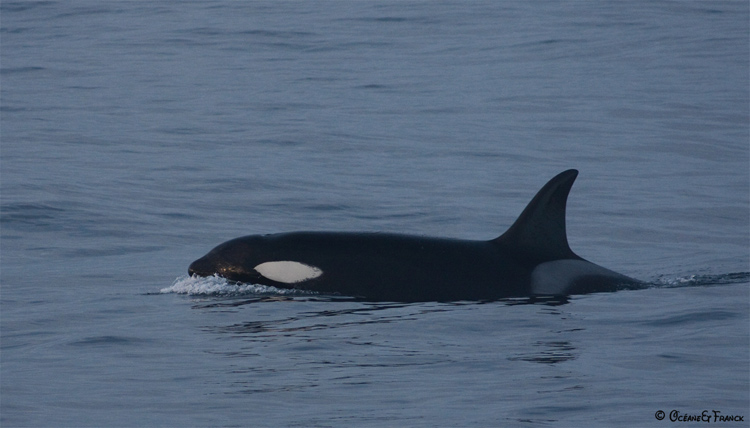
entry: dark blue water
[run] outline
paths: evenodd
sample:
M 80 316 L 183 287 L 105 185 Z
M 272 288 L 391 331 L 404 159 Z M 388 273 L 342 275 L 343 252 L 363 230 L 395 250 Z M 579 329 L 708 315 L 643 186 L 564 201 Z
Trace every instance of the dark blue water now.
M 195 2 L 3 1 L 0 7 L 0 425 L 8 426 L 671 426 L 670 413 L 695 414 L 715 410 L 750 420 L 750 112 L 750 16 L 747 2 L 405 2 Z M 573 250 L 593 262 L 651 283 L 649 289 L 536 301 L 516 299 L 491 303 L 373 304 L 229 285 L 220 280 L 186 278 L 188 264 L 222 241 L 246 234 L 306 230 L 383 231 L 487 240 L 502 234 L 546 180 L 570 167 L 581 170 L 568 204 L 568 234 Z

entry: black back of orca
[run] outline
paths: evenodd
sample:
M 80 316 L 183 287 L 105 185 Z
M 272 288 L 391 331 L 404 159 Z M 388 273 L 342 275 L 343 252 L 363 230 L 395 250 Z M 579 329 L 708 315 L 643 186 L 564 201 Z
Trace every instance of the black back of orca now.
M 463 240 L 380 233 L 302 232 L 267 235 L 252 235 L 234 239 L 221 244 L 189 266 L 190 275 L 208 276 L 215 274 L 234 281 L 347 295 L 374 301 L 428 301 L 495 300 L 501 298 L 540 295 L 565 295 L 639 287 L 640 282 L 588 262 L 574 253 L 568 246 L 565 224 L 565 213 L 568 194 L 577 175 L 577 170 L 568 170 L 551 179 L 537 194 L 512 226 L 501 237 L 488 241 Z

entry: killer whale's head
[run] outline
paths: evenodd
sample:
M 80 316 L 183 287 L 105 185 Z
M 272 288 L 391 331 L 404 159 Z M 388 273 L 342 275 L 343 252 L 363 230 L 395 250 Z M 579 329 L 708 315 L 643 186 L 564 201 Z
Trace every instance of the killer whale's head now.
M 252 242 L 247 239 L 238 238 L 223 243 L 214 248 L 204 256 L 196 260 L 189 266 L 188 271 L 189 275 L 204 276 L 202 277 L 217 275 L 233 281 L 244 282 L 252 282 L 257 279 L 258 274 L 253 268 L 257 264 L 252 264 L 252 260 L 256 258 L 254 254 L 258 252 Z
M 222 243 L 191 264 L 188 269 L 189 274 L 203 277 L 217 275 L 231 281 L 279 286 L 286 286 L 314 279 L 322 275 L 323 271 L 319 268 L 299 261 L 288 260 L 268 245 L 264 236 L 246 236 Z

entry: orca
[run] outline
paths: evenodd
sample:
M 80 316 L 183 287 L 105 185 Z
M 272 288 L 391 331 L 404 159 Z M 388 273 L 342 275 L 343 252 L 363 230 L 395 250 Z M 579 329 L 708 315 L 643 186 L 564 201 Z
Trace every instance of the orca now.
M 644 283 L 592 263 L 575 254 L 569 247 L 566 230 L 566 203 L 571 188 L 578 174 L 577 170 L 571 169 L 563 172 L 553 178 L 538 192 L 511 227 L 502 235 L 489 241 L 436 238 L 386 233 L 304 232 L 244 236 L 222 243 L 189 266 L 188 273 L 195 276 L 219 276 L 231 281 L 349 296 L 368 301 L 416 302 L 425 301 L 489 301 L 511 297 L 562 296 L 642 287 Z

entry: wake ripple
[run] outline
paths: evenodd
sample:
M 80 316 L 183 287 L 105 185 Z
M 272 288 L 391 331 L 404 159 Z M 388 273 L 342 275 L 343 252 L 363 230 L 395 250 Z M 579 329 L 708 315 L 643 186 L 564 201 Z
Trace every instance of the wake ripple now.
M 318 294 L 311 291 L 292 289 L 284 289 L 268 286 L 253 284 L 234 283 L 216 275 L 208 277 L 187 276 L 177 277 L 171 286 L 161 289 L 159 293 L 168 294 L 166 293 L 184 294 L 195 296 L 225 296 L 246 295 L 250 294 L 255 295 L 282 295 L 286 296 L 307 295 L 313 295 Z
M 255 284 L 248 284 L 232 282 L 216 275 L 208 277 L 189 276 L 185 275 L 175 279 L 172 285 L 159 290 L 163 294 L 184 294 L 194 296 L 244 296 L 248 295 L 263 296 L 321 296 L 318 292 L 296 289 L 285 289 Z M 727 285 L 750 282 L 750 272 L 737 272 L 728 274 L 705 275 L 670 276 L 664 275 L 660 276 L 650 283 L 648 288 L 670 288 L 693 287 Z M 535 300 L 530 303 L 540 303 Z M 523 302 L 528 303 L 524 298 Z
M 712 275 L 691 275 L 678 277 L 660 276 L 654 281 L 653 285 L 657 287 L 671 288 L 701 286 L 706 286 L 725 285 L 750 282 L 750 272 L 736 272 L 734 273 Z

